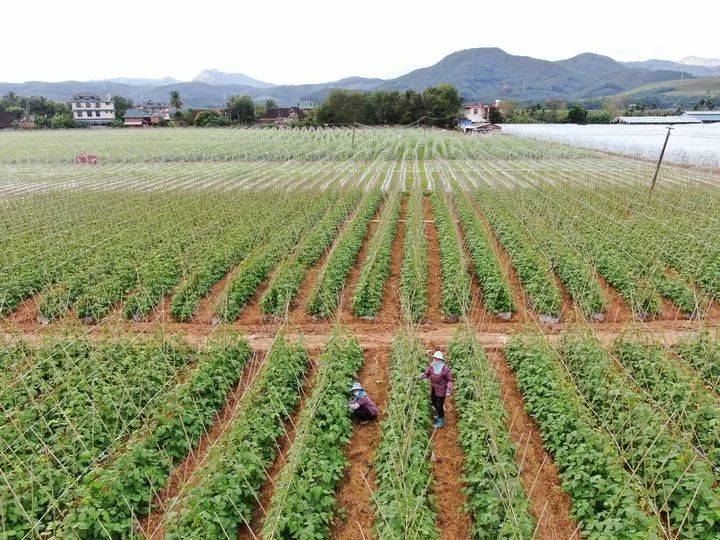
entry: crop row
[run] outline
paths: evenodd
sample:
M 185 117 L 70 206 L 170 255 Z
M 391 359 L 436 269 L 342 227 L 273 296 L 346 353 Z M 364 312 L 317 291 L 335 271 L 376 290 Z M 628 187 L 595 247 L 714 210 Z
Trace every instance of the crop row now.
M 376 317 L 383 302 L 383 288 L 390 274 L 392 247 L 397 230 L 403 196 L 397 192 L 393 192 L 388 198 L 377 229 L 373 238 L 370 243 L 357 285 L 353 294 L 353 310 L 356 315 L 362 317 Z
M 337 333 L 332 336 L 320 358 L 313 391 L 301 414 L 293 443 L 279 478 L 275 483 L 275 489 L 262 531 L 262 538 L 327 538 L 331 521 L 336 510 L 335 493 L 342 479 L 347 460 L 342 448 L 349 442 L 352 432 L 352 424 L 348 412 L 348 390 L 364 360 L 362 350 L 355 339 Z
M 155 497 L 166 485 L 173 466 L 193 449 L 211 424 L 231 389 L 240 378 L 243 366 L 251 356 L 251 351 L 246 341 L 235 338 L 214 343 L 201 356 L 196 367 L 184 382 L 172 389 L 165 397 L 152 416 L 148 418 L 146 427 L 130 439 L 123 445 L 121 454 L 106 467 L 102 462 L 86 476 L 76 494 L 77 501 L 63 521 L 63 536 L 76 538 L 123 537 L 132 536 L 135 517 L 144 515 L 151 508 Z
M 220 441 L 211 451 L 197 481 L 182 502 L 179 512 L 171 513 L 169 521 L 165 524 L 166 538 L 176 540 L 191 538 L 221 538 L 232 534 L 243 523 L 249 521 L 261 488 L 267 479 L 267 473 L 277 454 L 277 440 L 284 432 L 284 421 L 288 418 L 299 401 L 304 374 L 309 363 L 308 353 L 300 343 L 289 342 L 283 335 L 278 335 L 266 359 L 259 378 L 243 397 L 240 411 Z
M 661 346 L 645 345 L 636 342 L 620 340 L 615 343 L 613 350 L 619 361 L 629 372 L 639 387 L 644 390 L 652 403 L 658 408 L 666 412 L 679 429 L 689 436 L 715 466 L 720 466 L 720 406 L 716 398 L 708 392 L 700 378 L 685 369 L 671 358 Z
M 710 386 L 717 392 L 720 390 L 720 341 L 713 340 L 707 332 L 693 339 L 689 339 L 682 342 L 678 345 L 677 350 L 678 355 L 703 377 L 706 383 Z
M 453 200 L 458 217 L 465 234 L 465 239 L 474 264 L 474 268 L 483 293 L 483 302 L 488 311 L 497 315 L 512 313 L 516 310 L 507 277 L 503 272 L 493 248 L 492 242 L 466 195 L 461 193 L 456 193 Z
M 4 530 L 21 537 L 31 531 L 51 530 L 63 506 L 68 502 L 75 484 L 97 460 L 107 455 L 118 441 L 139 427 L 160 401 L 166 390 L 174 385 L 174 374 L 192 358 L 191 351 L 183 346 L 175 346 L 169 343 L 160 346 L 120 343 L 93 350 L 84 358 L 80 358 L 77 369 L 69 369 L 61 382 L 33 403 L 19 409 L 2 423 L 0 437 L 3 442 L 0 465 L 4 472 L 0 492 L 0 508 L 4 509 Z
M 378 487 L 373 496 L 376 507 L 376 534 L 378 538 L 438 538 L 438 532 L 435 526 L 435 510 L 431 490 L 431 476 L 429 463 L 431 418 L 425 395 L 425 384 L 420 382 L 417 377 L 424 367 L 424 356 L 417 338 L 402 335 L 395 342 L 391 353 L 389 403 L 381 426 L 382 440 L 377 450 L 375 463 Z
M 607 307 L 602 290 L 596 278 L 594 269 L 580 253 L 560 234 L 548 225 L 540 216 L 517 204 L 517 197 L 505 197 L 496 199 L 501 204 L 509 208 L 513 213 L 517 221 L 522 223 L 537 249 L 547 256 L 554 271 L 575 301 L 581 312 L 588 317 L 597 316 L 603 313 Z
M 607 538 L 630 539 L 661 537 L 659 525 L 645 513 L 642 501 L 638 495 L 640 488 L 626 470 L 611 438 L 607 433 L 595 430 L 589 418 L 591 413 L 581 404 L 575 391 L 567 385 L 564 375 L 553 358 L 553 352 L 546 343 L 537 338 L 519 337 L 512 340 L 506 348 L 507 359 L 515 372 L 526 403 L 526 408 L 538 423 L 544 443 L 560 470 L 563 488 L 571 498 L 572 514 L 584 535 L 590 538 Z
M 535 526 L 519 476 L 518 466 L 515 461 L 516 447 L 511 441 L 507 426 L 507 414 L 502 403 L 500 385 L 492 375 L 492 368 L 476 337 L 470 333 L 456 335 L 448 344 L 449 359 L 452 364 L 456 391 L 454 399 L 457 404 L 459 418 L 458 425 L 459 437 L 464 453 L 464 461 L 467 507 L 473 518 L 473 538 L 532 538 Z
M 331 250 L 326 263 L 311 294 L 307 309 L 309 314 L 320 317 L 329 317 L 339 305 L 340 295 L 345 286 L 345 282 L 357 257 L 368 231 L 370 222 L 383 201 L 383 193 L 379 190 L 373 190 L 368 193 L 345 230 Z
M 667 428 L 666 419 L 659 416 L 642 394 L 633 388 L 632 380 L 624 373 L 617 370 L 613 360 L 598 341 L 583 336 L 565 339 L 560 349 L 562 358 L 587 406 L 595 413 L 595 424 L 609 433 L 617 443 L 617 447 L 630 469 L 634 471 L 636 480 L 642 485 L 656 512 L 666 514 L 668 533 L 681 538 L 707 538 L 720 536 L 720 493 L 715 492 L 713 470 L 708 462 L 698 459 L 690 442 L 676 436 Z
M 300 289 L 303 280 L 309 270 L 322 256 L 331 245 L 341 227 L 342 223 L 357 205 L 362 193 L 360 190 L 351 190 L 331 209 L 300 244 L 291 258 L 283 262 L 274 274 L 261 300 L 261 306 L 264 313 L 279 316 L 285 313 Z
M 428 276 L 427 243 L 423 211 L 423 195 L 421 191 L 415 190 L 411 192 L 407 211 L 405 239 L 403 249 L 403 261 L 400 278 L 400 297 L 405 319 L 415 322 L 419 321 L 424 315 L 428 306 L 427 290 Z
M 278 227 L 266 244 L 262 244 L 253 250 L 241 264 L 237 272 L 224 292 L 215 307 L 215 313 L 224 321 L 233 321 L 239 316 L 242 310 L 260 285 L 267 277 L 275 266 L 293 249 L 308 230 L 312 228 L 325 212 L 337 199 L 338 193 L 334 191 L 327 191 L 322 195 L 316 197 L 303 206 L 298 216 Z
M 194 314 L 200 302 L 211 290 L 213 286 L 244 259 L 252 250 L 256 246 L 266 239 L 277 227 L 277 219 L 282 216 L 291 220 L 302 204 L 299 199 L 294 202 L 286 199 L 282 203 L 259 208 L 255 211 L 258 215 L 251 220 L 243 221 L 241 226 L 223 242 L 216 244 L 213 249 L 207 252 L 201 265 L 188 275 L 178 288 L 173 297 L 170 309 L 173 316 L 180 321 L 187 321 Z
M 556 318 L 560 316 L 561 302 L 560 294 L 554 282 L 547 258 L 530 245 L 521 229 L 505 209 L 495 204 L 492 197 L 487 191 L 477 192 L 477 200 L 483 212 L 491 224 L 499 240 L 510 256 L 524 289 L 529 296 L 533 306 L 540 314 Z
M 435 224 L 438 234 L 442 280 L 442 303 L 441 308 L 443 313 L 446 317 L 457 318 L 463 315 L 469 307 L 470 283 L 470 277 L 467 270 L 467 262 L 460 243 L 459 234 L 443 193 L 437 190 L 432 192 L 431 199 Z

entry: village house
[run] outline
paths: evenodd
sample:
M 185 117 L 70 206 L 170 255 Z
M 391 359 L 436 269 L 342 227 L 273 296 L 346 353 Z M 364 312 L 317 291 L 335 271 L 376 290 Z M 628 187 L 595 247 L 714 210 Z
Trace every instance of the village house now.
M 74 120 L 79 123 L 89 125 L 103 125 L 108 124 L 115 119 L 115 106 L 109 94 L 102 97 L 96 94 L 88 93 L 78 93 L 73 96 L 71 103 L 72 115 Z
M 306 113 L 300 107 L 291 107 L 289 108 L 271 108 L 267 110 L 265 114 L 257 119 L 256 123 L 260 125 L 268 125 L 283 126 L 290 125 L 306 118 Z
M 123 117 L 123 125 L 127 127 L 143 127 L 149 125 L 157 125 L 160 121 L 160 117 L 156 116 L 152 116 L 149 112 L 139 109 L 133 108 L 127 110 Z
M 170 120 L 170 109 L 167 103 L 157 102 L 151 100 L 141 103 L 135 105 L 135 109 L 149 113 L 149 117 L 156 117 L 162 120 Z
M 468 103 L 463 106 L 464 112 L 464 116 L 458 123 L 461 130 L 465 133 L 483 133 L 500 128 L 490 123 L 490 113 L 492 109 L 501 108 L 501 102 L 498 100 L 491 104 L 477 103 Z

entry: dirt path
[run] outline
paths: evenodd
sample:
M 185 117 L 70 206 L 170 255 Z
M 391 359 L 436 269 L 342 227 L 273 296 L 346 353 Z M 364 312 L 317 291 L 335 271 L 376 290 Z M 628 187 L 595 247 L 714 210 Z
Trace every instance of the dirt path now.
M 210 451 L 225 433 L 239 413 L 241 408 L 242 398 L 255 381 L 265 359 L 265 352 L 256 352 L 253 357 L 245 366 L 239 382 L 231 392 L 226 403 L 218 414 L 209 430 L 200 440 L 196 448 L 192 449 L 187 457 L 181 462 L 176 465 L 164 490 L 156 495 L 155 504 L 157 509 L 139 521 L 138 531 L 149 539 L 159 539 L 164 537 L 164 524 L 169 512 L 178 510 L 178 502 L 197 478 L 197 474 L 205 463 Z
M 460 444 L 458 430 L 458 417 L 453 398 L 445 400 L 445 427 L 434 430 L 431 439 L 433 454 L 431 461 L 431 473 L 433 477 L 433 493 L 437 502 L 437 518 L 436 523 L 442 539 L 451 540 L 463 538 L 469 538 L 472 525 L 470 516 L 464 510 L 466 499 L 463 492 L 464 486 L 463 478 L 464 470 L 463 450 Z M 425 347 L 432 350 L 443 349 L 446 342 L 425 342 Z
M 383 302 L 379 311 L 377 320 L 387 324 L 399 325 L 402 318 L 402 313 L 400 297 L 400 278 L 402 270 L 406 229 L 407 208 L 409 203 L 409 196 L 403 196 L 403 200 L 401 204 L 401 209 L 396 234 L 392 246 L 390 274 L 385 284 L 383 295 Z
M 428 299 L 428 309 L 423 320 L 426 323 L 434 323 L 443 322 L 444 318 L 441 310 L 442 302 L 442 275 L 440 250 L 437 232 L 434 221 L 434 216 L 432 207 L 432 203 L 429 197 L 425 196 L 423 199 L 423 205 L 428 255 L 428 287 L 427 291 Z
M 239 316 L 236 322 L 236 324 L 240 326 L 249 325 L 260 325 L 265 324 L 266 320 L 262 311 L 261 300 L 268 288 L 274 271 L 274 269 L 261 284 L 244 307 Z
M 212 287 L 211 291 L 201 300 L 192 318 L 193 323 L 206 324 L 215 324 L 218 318 L 214 311 L 219 298 L 237 274 L 238 267 L 235 267 Z
M 388 208 L 386 200 L 380 207 L 369 224 L 368 230 L 354 263 L 346 279 L 345 284 L 336 313 L 341 322 L 346 323 L 359 320 L 352 311 L 353 295 L 359 281 L 362 270 L 368 255 L 369 248 L 379 227 L 381 217 L 384 210 Z
M 470 201 L 475 211 L 478 218 L 482 224 L 488 237 L 492 244 L 497 259 L 509 285 L 511 294 L 516 307 L 516 311 L 510 320 L 517 323 L 526 323 L 534 320 L 534 315 L 530 309 L 523 290 L 519 277 L 514 268 L 510 256 L 499 241 L 491 225 L 475 200 L 470 195 Z
M 365 425 L 356 424 L 349 444 L 346 449 L 346 454 L 349 464 L 345 471 L 344 479 L 337 496 L 338 506 L 341 510 L 341 517 L 336 518 L 331 533 L 332 538 L 340 540 L 355 540 L 359 538 L 373 538 L 374 508 L 372 496 L 376 488 L 376 474 L 374 466 L 375 452 L 381 440 L 380 419 Z M 358 379 L 379 408 L 381 416 L 387 408 L 389 383 L 389 349 L 376 349 L 369 351 L 365 351 L 366 361 L 359 374 Z
M 606 300 L 608 304 L 606 315 L 606 322 L 611 323 L 624 323 L 633 319 L 633 314 L 632 310 L 624 300 L 618 291 L 610 285 L 604 277 L 598 272 L 596 272 L 596 278 L 602 289 Z
M 530 504 L 530 509 L 537 522 L 535 537 L 544 540 L 579 538 L 576 524 L 572 518 L 570 498 L 562 489 L 558 470 L 551 457 L 544 449 L 540 432 L 536 424 L 524 408 L 525 404 L 514 374 L 502 354 L 497 352 L 489 352 L 488 356 L 493 366 L 496 376 L 501 383 L 504 406 L 508 412 L 510 436 L 517 447 L 516 460 L 520 470 L 520 477 Z
M 266 471 L 267 479 L 260 492 L 258 503 L 250 522 L 239 527 L 237 536 L 240 540 L 258 538 L 268 509 L 275 491 L 275 484 L 287 461 L 288 453 L 295 438 L 298 421 L 307 401 L 311 395 L 317 366 L 316 359 L 320 352 L 311 350 L 311 361 L 305 376 L 305 381 L 301 389 L 301 396 L 300 401 L 292 415 L 284 424 L 284 434 L 276 441 L 278 453 L 275 460 L 271 467 Z

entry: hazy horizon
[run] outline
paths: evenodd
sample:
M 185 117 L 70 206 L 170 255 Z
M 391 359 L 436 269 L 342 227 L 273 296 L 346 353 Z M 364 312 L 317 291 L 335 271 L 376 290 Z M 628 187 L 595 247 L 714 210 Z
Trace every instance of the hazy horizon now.
M 0 50 L 13 51 L 21 43 L 22 53 L 4 56 L 0 72 L 1 82 L 92 80 L 119 78 L 172 78 L 189 81 L 204 69 L 243 74 L 274 84 L 320 83 L 355 76 L 389 79 L 432 64 L 458 50 L 480 47 L 500 47 L 509 53 L 555 61 L 588 52 L 606 55 L 620 61 L 659 59 L 676 61 L 689 56 L 720 58 L 720 48 L 713 32 L 697 31 L 691 16 L 701 12 L 704 20 L 718 20 L 720 5 L 692 0 L 683 3 L 683 12 L 688 14 L 688 21 L 668 22 L 668 12 L 616 0 L 610 0 L 591 15 L 581 15 L 575 3 L 559 0 L 539 5 L 510 0 L 496 10 L 465 0 L 451 0 L 430 11 L 421 3 L 392 3 L 369 0 L 355 10 L 328 0 L 310 0 L 298 11 L 296 4 L 282 0 L 270 9 L 259 5 L 241 5 L 220 0 L 203 1 L 201 14 L 178 10 L 176 3 L 158 0 L 148 9 L 147 1 L 129 0 L 123 4 L 124 13 L 113 12 L 109 18 L 94 10 L 80 10 L 68 1 L 31 0 L 30 7 L 40 9 L 44 16 L 33 24 L 31 33 L 25 25 L 9 25 L 0 36 Z

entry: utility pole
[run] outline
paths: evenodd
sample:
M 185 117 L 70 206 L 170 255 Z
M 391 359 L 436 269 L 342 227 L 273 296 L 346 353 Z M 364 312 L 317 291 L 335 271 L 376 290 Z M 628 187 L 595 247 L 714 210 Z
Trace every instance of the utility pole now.
M 649 203 L 651 199 L 655 186 L 657 178 L 661 165 L 667 145 L 669 139 L 670 133 L 673 128 L 671 126 L 667 126 L 667 134 L 661 151 L 655 172 L 653 177 L 651 186 L 649 191 L 647 203 Z

